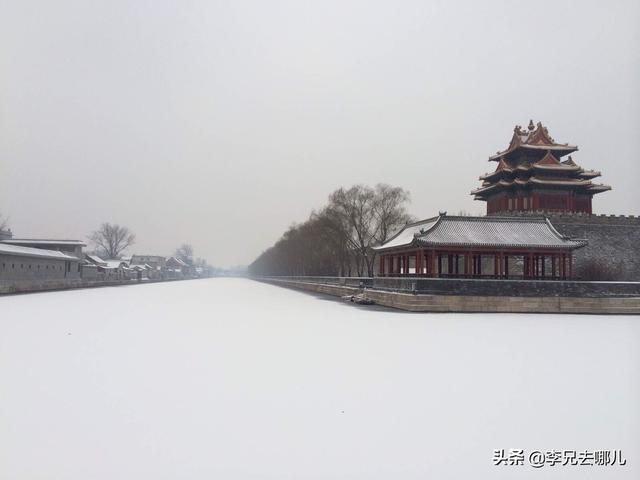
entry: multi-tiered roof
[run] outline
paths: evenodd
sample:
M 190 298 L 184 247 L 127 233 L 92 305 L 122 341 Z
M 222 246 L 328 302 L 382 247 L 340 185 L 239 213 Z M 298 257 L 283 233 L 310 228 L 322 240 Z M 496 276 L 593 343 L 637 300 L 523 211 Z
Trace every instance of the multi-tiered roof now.
M 591 180 L 601 175 L 598 171 L 584 169 L 575 163 L 570 154 L 579 149 L 574 145 L 557 143 L 549 134 L 547 129 L 540 122 L 535 125 L 530 121 L 527 130 L 517 125 L 508 148 L 491 156 L 488 160 L 497 162 L 496 170 L 479 177 L 483 182 L 481 187 L 471 192 L 477 200 L 487 201 L 487 214 L 506 211 L 539 210 L 579 211 L 591 213 L 591 199 L 593 195 L 611 189 L 608 185 L 595 183 Z

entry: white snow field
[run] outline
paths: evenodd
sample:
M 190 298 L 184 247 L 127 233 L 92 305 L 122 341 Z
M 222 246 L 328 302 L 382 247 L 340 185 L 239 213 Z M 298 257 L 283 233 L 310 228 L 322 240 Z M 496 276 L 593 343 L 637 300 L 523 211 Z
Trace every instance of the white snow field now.
M 414 314 L 355 305 L 243 279 L 214 279 L 0 297 L 0 480 L 229 479 L 592 479 L 639 479 L 640 471 L 640 317 L 608 316 Z M 493 449 L 536 450 L 622 450 L 627 466 L 567 466 L 493 465 Z

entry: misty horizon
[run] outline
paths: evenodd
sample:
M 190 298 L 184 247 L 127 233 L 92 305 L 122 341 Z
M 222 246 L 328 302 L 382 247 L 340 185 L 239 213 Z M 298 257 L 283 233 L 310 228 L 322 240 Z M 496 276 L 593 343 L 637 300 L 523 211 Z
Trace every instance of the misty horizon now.
M 514 126 L 541 121 L 556 141 L 580 146 L 573 158 L 581 166 L 603 172 L 600 181 L 614 188 L 594 198 L 594 213 L 639 215 L 640 195 L 636 184 L 640 174 L 635 142 L 640 101 L 639 3 L 543 2 L 521 5 L 504 2 L 362 2 L 255 2 L 168 4 L 63 1 L 55 3 L 23 2 L 6 5 L 0 22 L 4 88 L 0 94 L 0 214 L 9 218 L 15 237 L 74 238 L 84 240 L 105 221 L 127 226 L 136 234 L 137 242 L 127 253 L 170 254 L 182 243 L 192 243 L 196 255 L 219 267 L 249 264 L 293 223 L 302 222 L 338 187 L 386 183 L 411 192 L 410 215 L 424 219 L 442 211 L 484 214 L 485 203 L 474 201 L 469 192 L 480 185 L 479 176 L 496 168 L 487 158 L 508 145 Z

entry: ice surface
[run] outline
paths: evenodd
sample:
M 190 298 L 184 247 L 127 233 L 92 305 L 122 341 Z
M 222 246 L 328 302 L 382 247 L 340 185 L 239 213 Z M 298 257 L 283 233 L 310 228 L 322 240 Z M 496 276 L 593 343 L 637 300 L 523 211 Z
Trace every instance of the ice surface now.
M 364 307 L 242 279 L 214 279 L 0 297 L 0 478 L 9 480 L 218 479 L 400 479 L 640 478 L 640 318 L 619 316 L 463 315 L 415 314 Z M 544 471 L 525 466 L 493 466 L 493 448 L 552 449 L 622 449 L 629 462 L 626 467 L 544 467 Z

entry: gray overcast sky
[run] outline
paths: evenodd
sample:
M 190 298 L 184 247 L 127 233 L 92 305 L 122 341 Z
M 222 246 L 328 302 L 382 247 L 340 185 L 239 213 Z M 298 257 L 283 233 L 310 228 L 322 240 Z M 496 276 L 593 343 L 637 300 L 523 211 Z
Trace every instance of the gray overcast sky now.
M 192 242 L 198 255 L 219 266 L 248 263 L 295 221 L 303 221 L 313 208 L 321 207 L 332 190 L 345 184 L 387 182 L 412 192 L 411 213 L 422 218 L 442 210 L 484 212 L 484 203 L 474 202 L 468 192 L 479 184 L 477 176 L 492 169 L 486 157 L 508 144 L 514 125 L 541 120 L 556 140 L 580 145 L 573 159 L 583 166 L 600 170 L 614 190 L 597 196 L 593 204 L 598 213 L 640 214 L 638 135 L 640 121 L 640 1 L 437 2 L 433 1 L 95 1 L 0 1 L 0 212 L 9 217 L 16 236 L 85 237 L 104 220 L 127 225 L 139 236 L 133 252 L 170 254 L 180 242 Z

